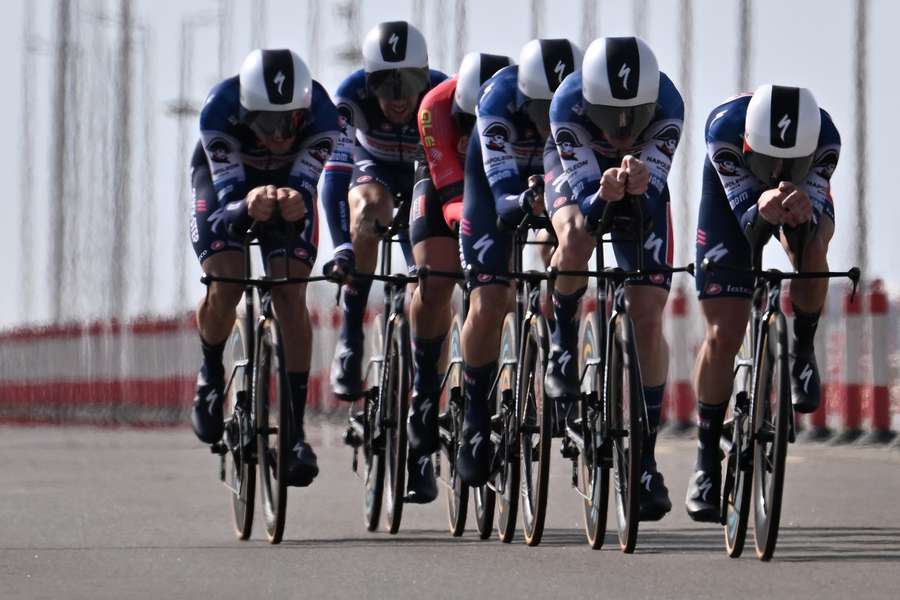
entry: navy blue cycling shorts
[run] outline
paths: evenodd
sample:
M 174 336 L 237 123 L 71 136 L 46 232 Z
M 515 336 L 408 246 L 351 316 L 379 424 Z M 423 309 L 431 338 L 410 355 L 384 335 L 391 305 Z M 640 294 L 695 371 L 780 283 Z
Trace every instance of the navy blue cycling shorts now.
M 666 268 L 672 266 L 673 240 L 669 190 L 667 184 L 658 198 L 643 197 L 642 206 L 644 218 L 652 218 L 652 226 L 646 233 L 642 244 L 644 269 L 649 270 Z M 578 205 L 565 179 L 564 170 L 558 153 L 554 151 L 544 153 L 545 183 L 544 197 L 546 209 L 551 218 L 556 211 L 565 206 Z M 614 252 L 618 266 L 627 272 L 638 268 L 636 242 L 625 234 L 614 231 L 612 235 Z M 645 285 L 658 287 L 668 290 L 671 285 L 671 274 L 658 273 L 627 279 L 627 285 Z
M 202 144 L 198 144 L 191 159 L 191 174 L 193 206 L 190 224 L 190 237 L 195 252 L 201 264 L 212 255 L 225 251 L 243 251 L 243 243 L 228 236 L 223 217 L 224 206 L 220 204 L 212 182 L 210 170 Z M 316 201 L 307 201 L 307 215 L 304 228 L 297 237 L 287 243 L 264 233 L 260 236 L 261 250 L 266 264 L 272 257 L 284 255 L 285 251 L 311 268 L 317 257 L 318 230 Z M 246 169 L 246 189 L 250 190 L 261 185 L 286 186 L 290 169 L 266 172 Z

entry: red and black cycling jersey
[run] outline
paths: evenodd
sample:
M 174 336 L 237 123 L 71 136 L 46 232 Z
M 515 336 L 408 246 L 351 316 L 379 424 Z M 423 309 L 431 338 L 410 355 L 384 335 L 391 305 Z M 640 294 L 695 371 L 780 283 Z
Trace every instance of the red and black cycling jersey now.
M 431 178 L 442 205 L 462 201 L 464 174 L 463 166 L 468 142 L 469 132 L 462 131 L 453 114 L 454 98 L 458 78 L 454 76 L 437 85 L 424 96 L 420 106 L 417 119 L 420 137 Z

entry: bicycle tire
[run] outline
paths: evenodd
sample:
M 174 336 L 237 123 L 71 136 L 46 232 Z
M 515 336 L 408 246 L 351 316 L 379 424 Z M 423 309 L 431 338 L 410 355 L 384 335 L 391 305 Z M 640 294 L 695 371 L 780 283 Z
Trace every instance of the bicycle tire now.
M 515 534 L 520 491 L 520 452 L 517 433 L 518 416 L 515 399 L 517 376 L 518 331 L 515 314 L 511 312 L 505 316 L 502 328 L 499 360 L 500 370 L 498 382 L 497 405 L 501 428 L 498 451 L 502 451 L 499 467 L 494 480 L 496 503 L 497 534 L 501 542 L 510 544 Z
M 398 318 L 388 327 L 388 350 L 384 365 L 381 408 L 384 412 L 382 420 L 385 436 L 385 455 L 386 460 L 385 483 L 385 528 L 391 535 L 398 532 L 402 518 L 407 458 L 407 434 L 406 425 L 411 385 L 411 355 L 408 325 L 404 318 Z
M 578 458 L 579 492 L 583 500 L 584 526 L 588 544 L 594 549 L 602 549 L 607 523 L 610 476 L 608 458 L 608 444 L 601 435 L 601 404 L 599 400 L 602 396 L 603 365 L 587 368 L 587 360 L 602 359 L 604 350 L 601 343 L 599 319 L 595 314 L 590 314 L 583 322 L 579 336 L 579 373 L 583 373 L 582 392 L 579 398 L 579 415 L 582 426 L 581 434 L 584 441 L 584 447 L 579 452 Z
M 523 342 L 517 389 L 520 408 L 520 421 L 521 491 L 523 535 L 528 546 L 537 546 L 542 538 L 547 509 L 547 502 L 552 436 L 551 406 L 546 406 L 543 381 L 549 350 L 547 328 L 545 318 L 533 315 L 528 324 Z
M 374 434 L 377 429 L 377 394 L 380 384 L 383 362 L 369 365 L 368 371 L 369 376 L 364 397 L 364 430 L 363 455 L 365 466 L 364 522 L 367 530 L 371 532 L 377 529 L 381 518 L 385 473 L 384 453 L 382 439 L 376 440 Z M 382 314 L 374 318 L 371 333 L 367 336 L 370 361 L 384 352 L 383 339 L 384 331 Z
M 775 549 L 779 529 L 789 430 L 788 421 L 792 416 L 786 323 L 783 315 L 777 313 L 765 327 L 767 340 L 763 341 L 765 352 L 761 352 L 760 356 L 772 362 L 760 369 L 760 374 L 764 377 L 762 391 L 756 398 L 754 417 L 755 442 L 754 447 L 754 528 L 756 552 L 759 560 L 770 561 Z
M 643 420 L 643 394 L 632 325 L 625 314 L 616 319 L 616 327 L 621 327 L 621 335 L 617 335 L 615 329 L 609 332 L 608 341 L 612 350 L 608 364 L 607 379 L 608 409 L 613 430 L 613 467 L 615 474 L 617 531 L 621 551 L 631 553 L 635 550 L 639 521 L 639 508 L 641 465 L 641 452 Z
M 722 521 L 725 539 L 726 552 L 730 558 L 737 558 L 741 556 L 745 544 L 751 501 L 753 462 L 753 441 L 749 408 L 752 404 L 753 359 L 752 330 L 752 321 L 748 326 L 743 343 L 736 357 L 734 392 L 731 404 L 732 408 L 732 432 L 731 447 L 726 458 L 725 476 L 723 477 L 722 504 Z
M 292 425 L 290 421 L 290 398 L 280 328 L 273 317 L 260 322 L 257 331 L 257 347 L 254 376 L 254 402 L 257 418 L 257 453 L 260 463 L 259 473 L 261 498 L 267 538 L 271 544 L 281 543 L 284 530 L 287 501 L 287 487 L 282 476 L 285 466 L 285 456 L 288 451 L 289 435 Z
M 242 319 L 237 319 L 229 337 L 225 353 L 225 374 L 233 373 L 230 384 L 225 393 L 229 414 L 225 424 L 227 451 L 225 457 L 226 486 L 231 490 L 231 500 L 234 531 L 239 540 L 248 540 L 252 532 L 256 484 L 256 459 L 252 451 L 256 441 L 253 434 L 255 429 L 254 420 L 255 411 L 251 409 L 250 395 L 252 388 L 252 369 L 248 363 L 247 342 Z
M 449 482 L 447 498 L 449 533 L 455 537 L 459 537 L 464 533 L 467 516 L 469 493 L 469 486 L 464 483 L 456 468 L 456 460 L 462 428 L 464 400 L 462 394 L 462 373 L 461 342 L 462 320 L 458 314 L 452 322 L 449 338 L 450 372 L 447 383 L 449 391 L 445 412 L 449 436 L 441 442 L 442 451 L 449 469 Z

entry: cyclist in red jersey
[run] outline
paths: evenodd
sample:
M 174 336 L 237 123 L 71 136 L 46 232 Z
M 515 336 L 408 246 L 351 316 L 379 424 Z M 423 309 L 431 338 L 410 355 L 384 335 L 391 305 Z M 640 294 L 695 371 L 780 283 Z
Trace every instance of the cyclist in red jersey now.
M 469 135 L 476 120 L 475 109 L 482 84 L 498 70 L 511 64 L 509 57 L 469 52 L 463 59 L 458 75 L 446 80 L 427 93 L 420 104 L 418 122 L 423 157 L 417 161 L 416 178 L 410 215 L 410 234 L 416 266 L 427 265 L 434 270 L 460 271 L 457 225 L 461 217 L 465 156 Z M 438 447 L 438 396 L 442 376 L 438 373 L 441 350 L 451 322 L 451 302 L 455 279 L 433 277 L 415 290 L 410 310 L 413 339 L 415 372 L 408 424 L 409 449 L 407 502 L 426 503 L 436 499 L 437 487 L 430 456 Z

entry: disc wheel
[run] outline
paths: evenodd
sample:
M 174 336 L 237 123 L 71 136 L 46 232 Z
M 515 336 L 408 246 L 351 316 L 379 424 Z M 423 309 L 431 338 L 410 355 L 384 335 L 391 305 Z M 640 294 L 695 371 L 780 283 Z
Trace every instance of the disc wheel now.
M 262 505 L 267 537 L 270 543 L 277 544 L 282 540 L 284 528 L 287 502 L 287 487 L 281 474 L 285 471 L 286 453 L 290 451 L 289 444 L 291 427 L 290 418 L 289 390 L 280 332 L 277 322 L 273 318 L 262 321 L 258 329 L 258 344 L 254 382 L 254 402 L 257 418 L 257 452 L 260 462 L 259 474 Z
M 385 475 L 384 444 L 383 436 L 376 437 L 376 432 L 379 431 L 378 396 L 381 383 L 383 367 L 382 355 L 384 351 L 383 340 L 383 316 L 379 315 L 374 319 L 372 328 L 367 337 L 369 348 L 369 363 L 367 370 L 366 392 L 364 396 L 363 418 L 363 455 L 365 466 L 364 482 L 365 486 L 364 503 L 364 521 L 367 531 L 375 531 L 380 520 L 382 507 Z
M 600 334 L 602 330 L 595 314 L 591 314 L 584 320 L 579 337 L 579 373 L 584 373 L 578 411 L 584 445 L 578 456 L 579 492 L 583 500 L 584 523 L 587 542 L 594 549 L 600 549 L 603 544 L 607 522 L 610 476 L 608 458 L 608 446 L 601 435 L 602 393 L 603 368 L 602 361 L 604 348 Z
M 389 345 L 382 375 L 381 425 L 385 439 L 386 470 L 385 475 L 385 517 L 384 526 L 389 533 L 394 534 L 399 530 L 402 517 L 407 457 L 407 432 L 406 428 L 411 380 L 410 340 L 406 322 L 400 318 L 389 327 Z
M 551 412 L 554 408 L 546 403 L 543 381 L 548 357 L 548 338 L 545 319 L 535 315 L 528 326 L 518 376 L 517 392 L 520 412 L 521 495 L 523 524 L 523 535 L 528 546 L 536 546 L 541 542 L 546 514 L 552 434 Z
M 227 343 L 225 354 L 225 374 L 232 374 L 230 385 L 225 390 L 228 413 L 225 423 L 225 443 L 227 451 L 224 457 L 225 484 L 230 489 L 233 521 L 236 536 L 242 540 L 249 539 L 252 530 L 256 484 L 256 461 L 254 446 L 256 442 L 251 407 L 250 395 L 252 388 L 252 369 L 249 365 L 243 321 L 239 319 L 235 324 Z
M 785 321 L 783 316 L 779 315 L 764 328 L 767 339 L 760 341 L 766 351 L 761 353 L 761 360 L 756 383 L 756 402 L 753 416 L 754 450 L 753 492 L 755 513 L 754 526 L 756 553 L 761 560 L 770 561 L 775 549 L 779 528 L 789 432 L 789 421 L 792 411 Z
M 752 452 L 751 418 L 749 413 L 752 378 L 752 367 L 753 355 L 752 350 L 751 325 L 748 329 L 735 361 L 735 378 L 731 420 L 732 430 L 731 444 L 727 455 L 722 494 L 722 521 L 724 528 L 726 551 L 731 558 L 738 558 L 742 553 L 745 541 L 751 501 L 753 459 Z
M 467 516 L 469 493 L 469 486 L 464 483 L 456 468 L 456 460 L 463 423 L 464 411 L 464 402 L 462 394 L 462 368 L 461 339 L 462 321 L 459 315 L 452 322 L 449 338 L 449 375 L 447 383 L 448 399 L 442 415 L 441 447 L 442 461 L 448 468 L 447 492 L 448 526 L 451 536 L 458 537 L 464 533 Z
M 625 316 L 617 320 L 617 331 L 610 332 L 609 338 L 612 348 L 607 374 L 607 387 L 609 418 L 613 443 L 613 466 L 615 478 L 617 530 L 620 547 L 624 553 L 633 553 L 636 543 L 639 520 L 639 506 L 643 417 L 643 399 L 640 375 L 630 322 Z
M 514 313 L 508 313 L 503 321 L 499 360 L 499 376 L 495 401 L 495 420 L 499 428 L 498 437 L 495 446 L 495 471 L 492 479 L 495 491 L 497 520 L 497 535 L 503 543 L 511 542 L 515 533 L 520 491 L 521 460 L 518 439 L 518 421 L 515 398 L 517 377 L 518 330 Z M 494 435 L 492 427 L 492 439 Z

